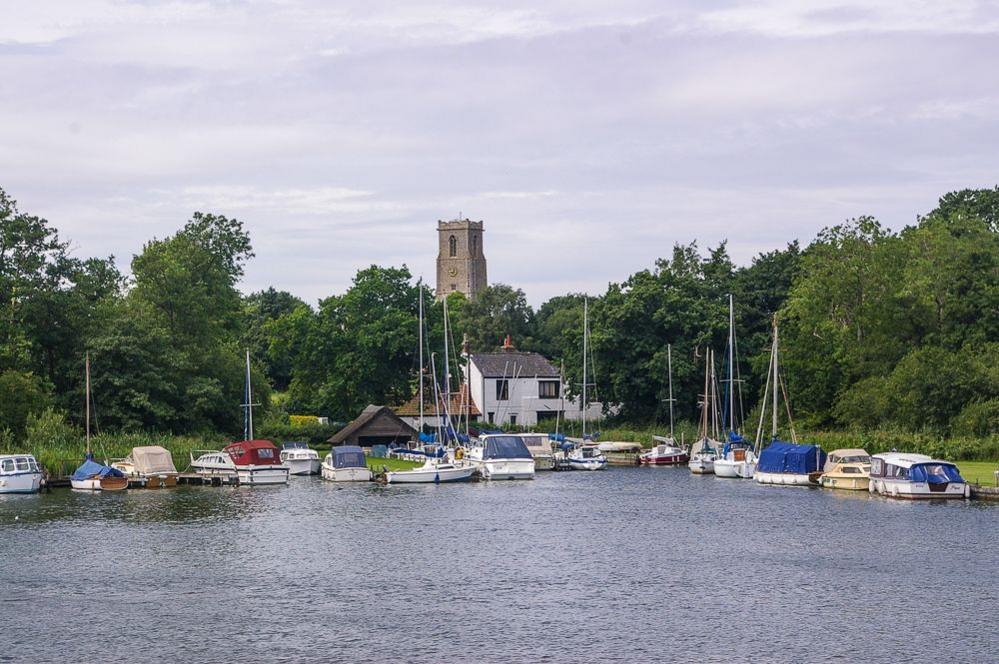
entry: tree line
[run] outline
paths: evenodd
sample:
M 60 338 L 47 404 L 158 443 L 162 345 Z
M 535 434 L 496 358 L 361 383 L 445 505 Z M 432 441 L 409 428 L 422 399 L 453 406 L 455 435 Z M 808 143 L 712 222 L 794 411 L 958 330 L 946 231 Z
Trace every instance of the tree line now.
M 673 347 L 673 379 L 677 418 L 695 420 L 707 348 L 723 353 L 728 333 L 728 294 L 734 297 L 744 408 L 751 413 L 762 391 L 773 317 L 779 321 L 787 385 L 797 421 L 810 428 L 892 428 L 984 437 L 999 428 L 999 188 L 946 194 L 936 208 L 899 232 L 890 231 L 872 217 L 861 217 L 827 228 L 804 248 L 796 241 L 737 267 L 723 244 L 702 251 L 696 243 L 675 245 L 669 255 L 588 300 L 597 399 L 622 405 L 617 419 L 636 424 L 662 424 L 667 417 L 667 343 Z M 240 433 L 244 348 L 250 348 L 255 395 L 276 421 L 293 412 L 350 420 L 368 403 L 398 404 L 411 397 L 417 385 L 417 314 L 421 288 L 407 267 L 374 266 L 358 271 L 348 289 L 312 305 L 275 287 L 245 296 L 238 289 L 245 265 L 254 256 L 249 233 L 239 220 L 199 211 L 170 237 L 150 239 L 132 259 L 128 276 L 116 269 L 113 257 L 77 258 L 51 222 L 21 211 L 14 200 L 0 188 L 0 434 L 16 439 L 39 411 L 54 411 L 77 423 L 83 410 L 83 356 L 91 353 L 96 421 L 104 430 Z M 580 391 L 584 294 L 570 293 L 550 299 L 534 310 L 521 289 L 494 283 L 472 302 L 455 292 L 447 297 L 453 343 L 466 339 L 473 352 L 494 350 L 508 334 L 518 349 L 537 351 L 564 365 L 571 392 Z M 443 345 L 444 306 L 425 288 L 427 347 L 439 352 Z

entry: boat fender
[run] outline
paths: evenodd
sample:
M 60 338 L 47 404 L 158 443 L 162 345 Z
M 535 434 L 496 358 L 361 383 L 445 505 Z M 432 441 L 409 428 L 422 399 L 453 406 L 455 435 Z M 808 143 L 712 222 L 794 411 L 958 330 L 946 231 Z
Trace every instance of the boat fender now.
M 970 499 L 971 495 L 971 489 L 969 484 L 965 484 L 964 489 L 964 496 L 966 499 Z
M 876 485 L 876 481 L 871 480 L 870 482 L 869 480 L 869 493 L 874 494 L 877 492 Z

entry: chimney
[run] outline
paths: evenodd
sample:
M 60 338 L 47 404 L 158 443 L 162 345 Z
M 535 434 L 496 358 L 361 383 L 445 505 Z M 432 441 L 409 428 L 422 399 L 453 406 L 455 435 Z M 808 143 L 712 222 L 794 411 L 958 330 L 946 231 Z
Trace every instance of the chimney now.
M 516 350 L 512 342 L 511 335 L 507 334 L 504 341 L 502 348 L 503 351 L 511 351 Z

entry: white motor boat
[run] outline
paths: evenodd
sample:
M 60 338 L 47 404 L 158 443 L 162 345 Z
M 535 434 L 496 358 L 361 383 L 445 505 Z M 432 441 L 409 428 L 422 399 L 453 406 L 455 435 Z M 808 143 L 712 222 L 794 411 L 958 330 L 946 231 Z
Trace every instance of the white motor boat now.
M 552 451 L 551 441 L 548 434 L 542 433 L 527 433 L 520 435 L 530 451 L 535 462 L 535 471 L 552 470 L 554 466 L 554 459 Z
M 371 481 L 372 473 L 368 466 L 364 452 L 359 446 L 344 446 L 333 447 L 331 451 L 324 459 L 321 470 L 323 479 L 334 481 Z
M 519 435 L 505 434 L 490 434 L 480 438 L 478 442 L 469 448 L 465 457 L 466 462 L 477 468 L 483 478 L 494 480 L 534 479 L 535 474 L 535 461 L 523 439 Z
M 192 453 L 191 468 L 201 475 L 221 478 L 225 481 L 234 481 L 240 484 L 253 486 L 260 485 L 287 484 L 289 477 L 289 467 L 280 463 L 278 448 L 268 441 L 258 440 L 236 442 L 219 451 L 204 453 L 195 460 Z
M 39 491 L 42 483 L 42 472 L 35 458 L 30 454 L 14 454 L 10 455 L 0 455 L 0 494 L 17 493 L 35 493 Z
M 385 474 L 386 482 L 390 484 L 415 483 L 444 483 L 468 481 L 477 470 L 476 465 L 459 463 L 428 457 L 423 466 L 410 470 L 390 471 Z
M 958 469 L 953 463 L 935 459 L 926 455 L 903 453 L 884 453 L 874 455 L 871 460 L 869 491 L 894 498 L 914 499 L 970 498 L 970 487 L 961 475 Z
M 607 465 L 607 459 L 600 450 L 599 446 L 594 444 L 586 444 L 575 448 L 567 453 L 566 458 L 569 466 L 574 470 L 579 470 L 592 471 L 605 469 Z
M 320 462 L 318 452 L 309 448 L 307 442 L 285 442 L 280 452 L 280 461 L 289 468 L 290 475 L 314 475 L 320 472 Z

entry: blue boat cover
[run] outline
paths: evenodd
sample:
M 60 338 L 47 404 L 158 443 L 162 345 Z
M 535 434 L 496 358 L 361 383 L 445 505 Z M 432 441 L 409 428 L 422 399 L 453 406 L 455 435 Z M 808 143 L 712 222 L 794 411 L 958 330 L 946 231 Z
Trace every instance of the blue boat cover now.
M 806 474 L 820 470 L 824 465 L 826 458 L 826 453 L 817 445 L 798 445 L 774 439 L 770 445 L 761 452 L 757 468 L 759 472 L 778 473 Z
M 751 445 L 743 436 L 733 431 L 729 431 L 728 436 L 722 451 L 723 456 L 727 456 L 730 451 L 734 449 L 748 449 Z
M 909 480 L 915 482 L 927 482 L 940 484 L 953 482 L 962 483 L 965 481 L 955 466 L 951 464 L 943 463 L 925 463 L 913 465 L 909 471 Z
M 115 477 L 125 477 L 121 471 L 99 463 L 88 457 L 84 462 L 71 476 L 71 480 L 82 480 L 89 479 L 95 476 L 102 478 L 110 476 Z
M 362 468 L 366 467 L 366 461 L 365 456 L 361 448 L 357 446 L 341 446 L 332 448 L 333 458 L 333 464 L 335 468 Z
M 490 459 L 509 458 L 518 459 L 531 459 L 532 455 L 521 437 L 512 436 L 499 436 L 487 438 L 485 442 L 485 447 L 483 451 L 483 459 L 487 460 Z
M 549 440 L 560 443 L 565 441 L 566 437 L 565 434 L 557 433 L 548 433 Z
M 377 458 L 385 458 L 387 454 L 387 445 L 373 445 L 371 456 Z
M 420 432 L 419 435 L 419 441 L 422 443 L 432 443 L 436 442 L 436 433 L 428 434 Z

